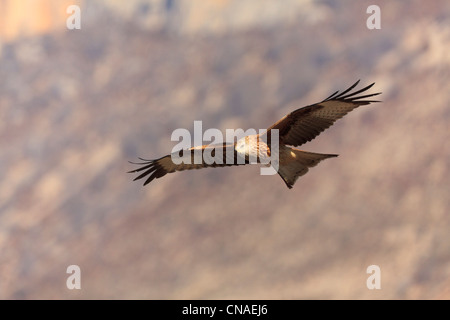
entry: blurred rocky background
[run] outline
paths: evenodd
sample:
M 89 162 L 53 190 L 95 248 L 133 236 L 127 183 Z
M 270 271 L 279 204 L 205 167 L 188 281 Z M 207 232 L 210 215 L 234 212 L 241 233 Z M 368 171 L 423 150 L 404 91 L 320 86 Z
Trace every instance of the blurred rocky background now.
M 395 2 L 381 1 L 240 0 L 191 1 L 187 0 L 20 0 L 0 0 L 0 299 L 450 299 L 450 134 L 450 2 L 443 0 Z M 143 188 L 141 181 L 132 182 L 133 175 L 127 173 L 138 156 L 154 159 L 169 153 L 176 143 L 169 140 L 174 128 L 193 129 L 193 120 L 203 120 L 203 128 L 265 128 L 293 109 L 322 100 L 334 91 L 347 88 L 359 78 L 363 85 L 376 82 L 372 92 L 382 91 L 382 103 L 356 109 L 302 149 L 325 153 L 339 153 L 340 157 L 323 162 L 299 180 L 291 191 L 278 176 L 260 176 L 258 166 L 198 170 L 167 175 Z M 81 7 L 81 30 L 66 29 L 67 7 L 73 3 Z M 81 267 L 81 290 L 66 289 L 67 267 L 74 264 Z M 366 8 L 374 3 L 381 8 L 381 30 L 368 30 Z M 366 268 L 373 264 L 381 267 L 381 290 L 368 290 Z

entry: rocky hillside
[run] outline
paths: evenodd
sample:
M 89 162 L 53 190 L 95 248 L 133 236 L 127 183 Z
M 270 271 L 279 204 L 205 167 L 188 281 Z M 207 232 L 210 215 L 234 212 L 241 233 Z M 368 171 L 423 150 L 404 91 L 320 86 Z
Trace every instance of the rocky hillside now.
M 33 17 L 49 27 L 22 26 L 29 11 L 4 6 L 11 2 L 2 1 L 0 56 L 1 167 L 0 192 L 0 299 L 133 299 L 307 299 L 450 299 L 450 183 L 448 125 L 450 118 L 450 5 L 448 1 L 407 2 L 380 1 L 382 30 L 367 30 L 366 25 L 368 1 L 349 6 L 343 1 L 288 1 L 278 8 L 270 1 L 214 1 L 194 6 L 188 1 L 80 1 L 82 30 L 67 30 L 57 1 L 42 1 L 44 18 Z M 265 128 L 293 109 L 319 101 L 338 89 L 344 89 L 360 78 L 363 84 L 376 83 L 372 91 L 382 91 L 382 103 L 358 108 L 302 149 L 341 155 L 320 164 L 288 190 L 279 176 L 260 176 L 258 166 L 201 170 L 171 174 L 144 187 L 128 173 L 137 157 L 156 158 L 169 153 L 175 144 L 169 140 L 174 128 L 193 130 L 193 120 L 203 120 L 203 128 Z M 66 289 L 67 266 L 75 264 L 81 267 L 82 290 Z M 381 290 L 366 289 L 367 267 L 374 264 L 381 268 Z

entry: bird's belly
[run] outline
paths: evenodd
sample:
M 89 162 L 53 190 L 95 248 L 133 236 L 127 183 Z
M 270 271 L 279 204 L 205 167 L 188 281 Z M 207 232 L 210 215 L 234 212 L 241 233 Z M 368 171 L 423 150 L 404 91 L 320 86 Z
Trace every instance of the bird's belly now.
M 250 148 L 248 157 L 251 163 L 259 163 L 266 164 L 270 163 L 271 159 L 271 153 L 269 147 L 264 143 L 259 143 L 257 148 Z

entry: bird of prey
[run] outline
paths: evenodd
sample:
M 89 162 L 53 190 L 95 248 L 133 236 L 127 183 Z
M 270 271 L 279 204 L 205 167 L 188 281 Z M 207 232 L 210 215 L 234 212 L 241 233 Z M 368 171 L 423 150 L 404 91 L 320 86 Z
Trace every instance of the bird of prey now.
M 154 160 L 139 158 L 143 162 L 137 163 L 140 167 L 128 173 L 141 173 L 132 181 L 145 178 L 144 186 L 154 180 L 172 172 L 210 167 L 219 167 L 241 165 L 255 162 L 249 159 L 256 156 L 257 162 L 261 164 L 263 158 L 267 159 L 271 152 L 274 141 L 271 141 L 271 131 L 278 129 L 278 172 L 288 188 L 292 188 L 299 177 L 307 173 L 310 168 L 315 166 L 323 160 L 338 156 L 334 154 L 324 154 L 308 152 L 295 148 L 313 139 L 339 119 L 357 107 L 379 101 L 365 99 L 381 94 L 381 92 L 369 94 L 359 95 L 373 87 L 373 83 L 357 91 L 351 92 L 358 85 L 359 80 L 343 92 L 336 91 L 327 98 L 320 102 L 297 109 L 285 116 L 267 129 L 265 133 L 243 137 L 234 143 L 225 143 L 218 145 L 206 145 L 194 147 L 176 152 Z M 201 163 L 193 161 L 195 152 L 207 153 L 213 156 L 220 151 L 223 161 L 209 162 L 202 159 Z M 174 155 L 180 156 L 183 151 L 182 159 L 189 160 L 177 164 L 172 160 Z

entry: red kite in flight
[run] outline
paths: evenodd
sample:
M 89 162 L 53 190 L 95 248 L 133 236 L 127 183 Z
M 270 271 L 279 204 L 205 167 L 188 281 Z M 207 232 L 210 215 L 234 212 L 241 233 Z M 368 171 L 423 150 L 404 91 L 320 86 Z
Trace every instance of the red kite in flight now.
M 144 185 L 171 172 L 212 167 L 221 167 L 254 163 L 249 159 L 257 159 L 256 162 L 263 163 L 262 159 L 266 159 L 270 156 L 273 144 L 271 140 L 271 131 L 277 129 L 279 138 L 278 143 L 278 172 L 288 188 L 292 188 L 298 178 L 307 173 L 310 167 L 314 167 L 320 162 L 325 159 L 338 156 L 334 154 L 323 154 L 308 152 L 293 148 L 312 140 L 336 121 L 357 107 L 380 101 L 363 99 L 375 96 L 382 93 L 358 95 L 370 89 L 375 83 L 354 92 L 350 91 L 358 85 L 359 81 L 341 93 L 337 91 L 321 102 L 298 109 L 290 113 L 268 128 L 266 132 L 262 134 L 246 136 L 234 143 L 225 143 L 218 145 L 205 145 L 182 150 L 155 160 L 149 160 L 138 158 L 144 162 L 134 164 L 142 165 L 137 169 L 128 172 L 131 173 L 144 171 L 133 180 L 146 178 Z M 194 162 L 194 153 L 201 152 L 204 156 L 207 152 L 214 158 L 217 152 L 222 161 L 205 161 L 203 155 L 199 164 Z M 172 161 L 174 155 L 186 161 L 177 164 Z

